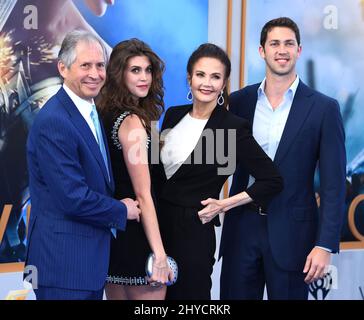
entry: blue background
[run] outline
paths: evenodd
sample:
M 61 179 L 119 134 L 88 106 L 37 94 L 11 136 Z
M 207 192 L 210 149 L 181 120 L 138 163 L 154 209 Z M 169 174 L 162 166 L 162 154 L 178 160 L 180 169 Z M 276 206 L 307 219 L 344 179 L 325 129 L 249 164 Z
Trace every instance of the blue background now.
M 186 76 L 186 67 L 189 56 L 201 43 L 207 42 L 208 24 L 208 0 L 136 0 L 130 1 L 116 0 L 114 5 L 108 8 L 104 16 L 96 18 L 81 1 L 76 1 L 77 6 L 89 24 L 94 27 L 97 33 L 112 47 L 123 40 L 135 37 L 145 41 L 162 59 L 166 65 L 166 71 L 164 75 L 165 97 L 165 107 L 188 103 L 186 97 L 188 90 Z

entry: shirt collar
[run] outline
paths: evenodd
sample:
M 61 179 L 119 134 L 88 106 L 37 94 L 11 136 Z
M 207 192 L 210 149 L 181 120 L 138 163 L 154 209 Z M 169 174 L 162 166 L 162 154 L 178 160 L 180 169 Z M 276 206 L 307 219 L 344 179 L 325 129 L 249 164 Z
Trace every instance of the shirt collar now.
M 81 98 L 77 95 L 65 84 L 63 84 L 63 87 L 64 89 L 71 99 L 76 106 L 77 108 L 84 117 L 89 117 L 92 110 L 92 107 L 94 103 L 94 101 L 92 98 L 92 103 L 86 100 Z
M 288 90 L 288 92 L 292 93 L 291 94 L 292 99 L 294 97 L 297 90 L 298 86 L 300 80 L 298 75 L 297 74 L 296 78 Z
M 260 96 L 265 95 L 264 88 L 265 88 L 266 78 L 264 78 L 257 90 L 258 92 L 258 97 L 262 97 Z
M 297 75 L 294 81 L 288 89 L 284 95 L 289 94 L 291 98 L 293 98 L 296 92 L 299 82 L 299 76 Z M 265 89 L 266 78 L 264 78 L 257 90 L 258 92 L 258 98 L 265 94 L 264 88 Z

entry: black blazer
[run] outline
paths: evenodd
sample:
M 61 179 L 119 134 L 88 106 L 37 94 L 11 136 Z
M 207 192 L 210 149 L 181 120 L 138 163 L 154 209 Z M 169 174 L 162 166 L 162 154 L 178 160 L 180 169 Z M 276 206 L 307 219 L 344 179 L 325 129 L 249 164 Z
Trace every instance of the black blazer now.
M 267 156 L 254 139 L 251 132 L 251 128 L 248 121 L 234 115 L 222 107 L 217 106 L 212 113 L 196 146 L 190 155 L 170 179 L 166 178 L 163 165 L 160 160 L 154 171 L 154 184 L 157 198 L 182 206 L 202 208 L 201 201 L 208 198 L 218 198 L 222 187 L 227 178 L 234 173 L 238 164 L 243 165 L 246 169 L 256 180 L 254 184 L 246 190 L 250 197 L 259 205 L 265 207 L 273 196 L 283 188 L 282 179 L 271 160 Z M 166 129 L 171 129 L 192 109 L 192 105 L 170 107 L 166 112 L 161 130 L 162 139 Z M 228 155 L 229 150 L 232 155 L 227 163 L 223 163 L 223 155 Z M 229 140 L 229 132 L 232 136 Z M 236 139 L 233 138 L 236 133 Z

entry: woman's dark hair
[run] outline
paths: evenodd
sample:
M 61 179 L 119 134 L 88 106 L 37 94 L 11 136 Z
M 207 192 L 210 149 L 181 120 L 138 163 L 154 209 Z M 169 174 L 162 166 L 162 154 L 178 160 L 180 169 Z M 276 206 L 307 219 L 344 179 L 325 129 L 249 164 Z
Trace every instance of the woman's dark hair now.
M 226 82 L 230 75 L 231 69 L 231 63 L 229 58 L 227 54 L 223 49 L 216 45 L 211 43 L 206 43 L 201 45 L 193 52 L 188 61 L 187 66 L 187 74 L 191 77 L 193 72 L 193 68 L 197 61 L 202 58 L 214 58 L 220 61 L 224 65 L 225 69 L 224 79 Z M 225 86 L 223 94 L 224 100 L 224 107 L 226 108 L 228 104 L 228 94 L 226 86 Z
M 157 121 L 164 110 L 164 92 L 162 75 L 165 68 L 163 61 L 156 55 L 148 45 L 139 39 L 134 38 L 129 40 L 123 41 L 118 44 L 113 48 L 106 71 L 106 81 L 100 92 L 98 99 L 98 105 L 102 112 L 112 112 L 116 117 L 122 112 L 127 110 L 139 116 L 142 120 L 148 132 L 151 133 L 151 121 Z M 150 89 L 147 96 L 143 98 L 137 99 L 131 94 L 125 84 L 125 79 L 124 75 L 129 59 L 136 56 L 146 56 L 149 60 L 152 67 L 152 81 Z

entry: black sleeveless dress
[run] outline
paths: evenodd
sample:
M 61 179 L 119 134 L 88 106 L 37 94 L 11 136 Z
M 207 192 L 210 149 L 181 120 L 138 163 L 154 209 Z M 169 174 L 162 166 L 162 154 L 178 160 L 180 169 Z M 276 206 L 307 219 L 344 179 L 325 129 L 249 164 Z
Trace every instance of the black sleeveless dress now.
M 117 231 L 117 238 L 111 237 L 111 245 L 109 269 L 106 282 L 109 283 L 124 285 L 148 285 L 146 278 L 145 265 L 148 255 L 152 252 L 144 232 L 142 223 L 135 220 L 128 220 L 125 231 Z M 121 146 L 118 139 L 118 130 L 122 122 L 127 116 L 131 114 L 129 111 L 124 111 L 117 117 L 111 115 L 105 115 L 103 119 L 109 146 L 113 174 L 115 182 L 115 191 L 114 195 L 115 199 L 131 198 L 135 200 L 136 198 L 131 181 L 124 159 Z M 147 148 L 150 155 L 149 147 L 150 139 L 148 139 Z

